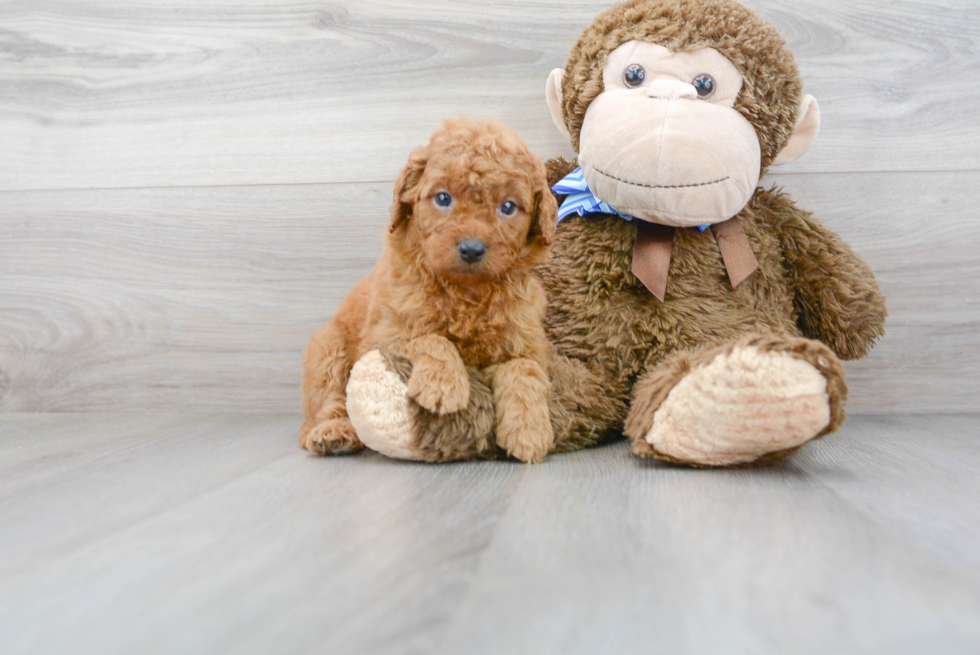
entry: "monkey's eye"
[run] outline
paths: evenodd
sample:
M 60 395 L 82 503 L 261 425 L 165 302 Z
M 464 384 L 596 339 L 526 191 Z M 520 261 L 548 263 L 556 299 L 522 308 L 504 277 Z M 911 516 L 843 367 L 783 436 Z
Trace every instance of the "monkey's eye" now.
M 715 82 L 712 76 L 707 74 L 700 74 L 691 81 L 701 99 L 706 99 L 713 95 L 715 88 Z
M 518 209 L 517 205 L 514 201 L 508 200 L 499 206 L 498 213 L 503 217 L 508 218 L 513 217 L 516 213 Z
M 633 88 L 639 87 L 645 81 L 645 69 L 640 64 L 631 64 L 626 70 L 624 74 L 624 81 L 627 86 Z
M 447 192 L 438 192 L 433 198 L 433 202 L 437 207 L 445 209 L 450 207 L 453 203 L 453 199 L 451 195 Z

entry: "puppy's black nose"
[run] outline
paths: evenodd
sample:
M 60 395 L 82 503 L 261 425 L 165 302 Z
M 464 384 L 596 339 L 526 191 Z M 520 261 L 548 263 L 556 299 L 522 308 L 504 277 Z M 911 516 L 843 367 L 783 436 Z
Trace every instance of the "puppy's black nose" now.
M 482 260 L 486 253 L 487 247 L 485 243 L 474 239 L 464 239 L 459 242 L 457 247 L 460 258 L 466 263 L 473 264 Z

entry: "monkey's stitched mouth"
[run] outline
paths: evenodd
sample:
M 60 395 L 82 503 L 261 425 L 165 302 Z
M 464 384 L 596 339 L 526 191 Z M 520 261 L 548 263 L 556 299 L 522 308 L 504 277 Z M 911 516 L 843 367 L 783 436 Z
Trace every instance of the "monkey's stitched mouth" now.
M 631 182 L 606 173 L 599 169 L 593 166 L 593 170 L 604 176 L 622 183 L 643 188 L 658 189 L 671 189 L 690 188 L 707 186 L 717 184 L 729 180 L 731 176 L 727 176 L 713 181 L 699 183 L 678 185 L 654 185 Z

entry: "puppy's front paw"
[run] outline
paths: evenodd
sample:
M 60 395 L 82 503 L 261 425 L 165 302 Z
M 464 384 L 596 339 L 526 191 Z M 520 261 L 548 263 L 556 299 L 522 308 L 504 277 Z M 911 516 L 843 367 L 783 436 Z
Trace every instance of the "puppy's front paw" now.
M 470 393 L 469 375 L 464 367 L 433 360 L 433 361 L 417 364 L 413 369 L 408 382 L 408 395 L 425 409 L 436 414 L 443 415 L 456 412 L 466 407 Z
M 529 407 L 527 412 L 523 414 L 505 414 L 498 419 L 497 432 L 497 443 L 506 450 L 509 455 L 527 463 L 541 463 L 554 443 L 554 434 L 546 406 L 539 408 Z
M 300 436 L 300 443 L 306 449 L 320 455 L 343 455 L 355 452 L 363 448 L 363 443 L 359 440 L 349 419 L 345 418 L 339 419 L 331 419 L 314 426 Z

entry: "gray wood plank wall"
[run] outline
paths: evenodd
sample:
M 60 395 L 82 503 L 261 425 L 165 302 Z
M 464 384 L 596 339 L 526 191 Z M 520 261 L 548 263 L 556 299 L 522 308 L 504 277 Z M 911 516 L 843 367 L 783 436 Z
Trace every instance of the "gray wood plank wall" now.
M 0 411 L 152 409 L 296 411 L 301 350 L 379 253 L 392 181 L 411 150 L 445 117 L 464 114 L 498 118 L 514 126 L 541 156 L 573 155 L 551 123 L 543 99 L 544 80 L 606 0 L 299 2 L 283 0 L 232 1 L 4 0 L 0 3 Z M 820 139 L 803 159 L 764 180 L 782 187 L 842 235 L 872 264 L 891 302 L 888 336 L 868 359 L 849 365 L 853 414 L 977 411 L 980 394 L 980 52 L 980 10 L 975 1 L 749 0 L 747 4 L 776 24 L 794 50 L 809 91 L 820 100 L 824 119 Z

